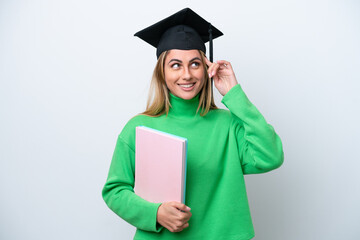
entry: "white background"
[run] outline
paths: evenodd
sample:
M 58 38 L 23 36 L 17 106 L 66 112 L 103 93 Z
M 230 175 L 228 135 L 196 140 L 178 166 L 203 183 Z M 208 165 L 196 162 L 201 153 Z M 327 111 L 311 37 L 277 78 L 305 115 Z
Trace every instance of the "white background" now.
M 355 0 L 324 1 L 320 0 L 186 1 L 102 1 L 86 0 L 40 1 L 0 0 L 0 220 L 0 239 L 8 240 L 37 239 L 132 239 L 135 229 L 108 209 L 101 197 L 101 190 L 105 182 L 117 136 L 126 122 L 134 115 L 144 110 L 151 76 L 156 60 L 155 49 L 132 34 L 185 7 L 190 7 L 226 34 L 213 42 L 215 59 L 231 60 L 239 82 L 250 99 L 275 129 L 283 141 L 285 161 L 282 167 L 267 174 L 246 176 L 247 188 L 257 240 L 359 239 L 360 193 L 359 161 L 360 51 L 360 2 Z M 222 98 L 218 93 L 216 99 L 218 104 Z

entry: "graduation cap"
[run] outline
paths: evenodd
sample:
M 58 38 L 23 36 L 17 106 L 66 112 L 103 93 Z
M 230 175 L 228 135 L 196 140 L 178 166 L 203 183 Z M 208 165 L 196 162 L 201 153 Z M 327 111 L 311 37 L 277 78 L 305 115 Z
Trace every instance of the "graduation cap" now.
M 206 53 L 205 43 L 209 41 L 210 55 L 210 61 L 213 61 L 212 40 L 224 34 L 189 8 L 186 8 L 142 30 L 134 34 L 157 49 L 156 54 L 158 59 L 162 52 L 173 49 L 188 50 L 198 49 Z

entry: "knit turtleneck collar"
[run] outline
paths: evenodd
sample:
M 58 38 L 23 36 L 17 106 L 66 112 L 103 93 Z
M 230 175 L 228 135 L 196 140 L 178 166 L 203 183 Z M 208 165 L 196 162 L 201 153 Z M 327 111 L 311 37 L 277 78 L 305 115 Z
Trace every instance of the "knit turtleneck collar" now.
M 186 100 L 176 96 L 169 92 L 170 102 L 171 106 L 169 110 L 169 115 L 179 117 L 193 117 L 199 114 L 201 110 L 199 109 L 198 114 L 197 112 L 196 114 L 199 103 L 199 94 L 193 98 L 188 100 Z

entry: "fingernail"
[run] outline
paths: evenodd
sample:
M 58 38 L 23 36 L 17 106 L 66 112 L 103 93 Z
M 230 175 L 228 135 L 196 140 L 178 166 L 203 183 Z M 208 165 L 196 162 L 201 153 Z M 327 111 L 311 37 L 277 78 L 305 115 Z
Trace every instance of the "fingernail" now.
M 212 75 L 215 75 L 215 72 L 212 72 Z
M 192 209 L 189 207 L 187 207 L 187 211 L 190 211 Z
M 211 78 L 211 73 L 209 73 L 209 77 Z

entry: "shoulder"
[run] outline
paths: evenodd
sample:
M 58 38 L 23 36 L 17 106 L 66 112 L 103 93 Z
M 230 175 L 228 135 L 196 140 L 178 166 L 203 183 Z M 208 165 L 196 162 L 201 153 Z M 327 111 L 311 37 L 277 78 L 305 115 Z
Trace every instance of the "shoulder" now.
M 210 110 L 206 116 L 206 117 L 217 120 L 231 120 L 231 114 L 229 110 L 225 109 L 213 109 L 211 110 Z
M 231 126 L 232 120 L 232 115 L 229 110 L 223 109 L 212 109 L 203 117 L 203 121 L 210 123 L 212 126 L 217 128 L 217 127 L 221 126 L 221 129 L 227 129 Z
M 142 125 L 146 122 L 147 122 L 150 117 L 145 115 L 139 114 L 130 119 L 125 125 L 120 134 L 120 136 L 124 136 L 123 137 L 130 135 L 135 134 L 135 128 L 138 126 Z
M 209 112 L 206 116 L 207 117 L 218 127 L 219 126 L 226 128 L 230 131 L 235 129 L 235 130 L 242 126 L 241 122 L 239 120 L 230 110 L 226 109 L 214 109 L 210 111 Z
M 121 138 L 123 142 L 124 140 L 129 146 L 133 147 L 133 146 L 135 142 L 135 135 L 136 131 L 135 130 L 137 126 L 148 125 L 148 124 L 156 119 L 156 117 L 153 117 L 141 114 L 139 114 L 133 117 L 127 122 L 119 135 L 119 138 Z

